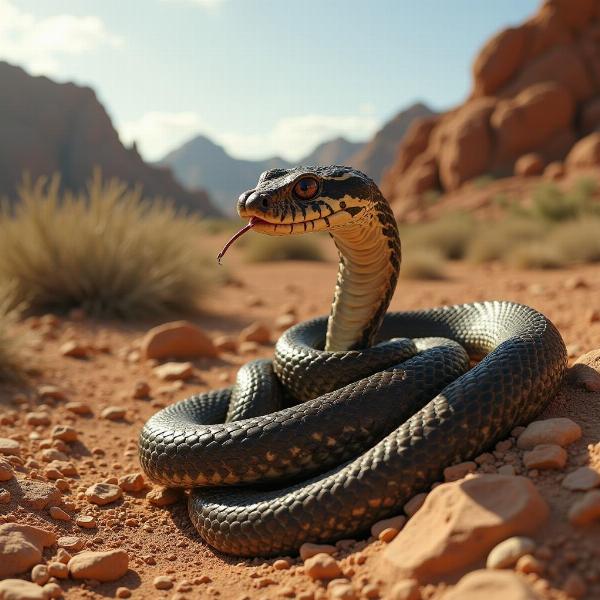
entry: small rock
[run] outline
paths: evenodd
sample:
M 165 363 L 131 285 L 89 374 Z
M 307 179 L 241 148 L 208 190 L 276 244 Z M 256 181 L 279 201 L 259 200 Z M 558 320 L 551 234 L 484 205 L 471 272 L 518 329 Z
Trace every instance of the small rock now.
M 55 577 L 60 579 L 64 579 L 68 578 L 69 574 L 69 570 L 66 564 L 57 561 L 53 561 L 48 563 L 48 572 L 51 577 Z
M 167 576 L 158 576 L 153 579 L 153 584 L 156 589 L 163 590 L 167 590 L 173 588 L 173 583 L 171 579 Z
M 181 499 L 183 495 L 183 491 L 178 488 L 166 488 L 161 487 L 150 490 L 146 495 L 146 499 L 153 505 L 161 507 L 167 506 L 175 503 Z
M 285 313 L 276 318 L 275 323 L 275 327 L 280 330 L 284 330 L 289 328 L 298 323 L 298 318 L 293 314 L 289 313 Z
M 121 549 L 100 552 L 88 551 L 79 553 L 70 560 L 68 564 L 68 568 L 73 578 L 78 579 L 94 579 L 102 582 L 111 581 L 115 581 L 125 575 L 128 569 L 128 556 L 127 552 Z
M 409 518 L 415 515 L 417 512 L 423 505 L 428 495 L 427 493 L 419 493 L 411 498 L 403 507 L 404 512 Z
M 85 495 L 87 499 L 90 503 L 96 504 L 102 506 L 114 502 L 122 497 L 122 489 L 117 485 L 105 483 L 95 483 L 86 490 Z
M 59 439 L 66 442 L 73 442 L 77 441 L 78 437 L 77 431 L 72 427 L 65 425 L 58 425 L 53 428 L 51 435 L 53 439 Z
M 21 503 L 34 510 L 43 510 L 49 506 L 55 506 L 60 504 L 62 500 L 62 495 L 60 491 L 55 485 L 32 480 L 19 479 L 18 484 L 21 495 Z
M 471 473 L 475 471 L 477 467 L 476 463 L 472 461 L 464 462 L 450 466 L 444 469 L 444 481 L 449 482 L 456 481 L 465 477 L 469 473 Z
M 0 458 L 0 481 L 6 481 L 11 480 L 14 476 L 14 472 L 11 464 L 8 460 Z
M 285 559 L 279 559 L 274 561 L 273 566 L 274 570 L 285 570 L 289 569 L 291 565 L 289 561 Z
M 128 588 L 124 587 L 118 587 L 116 591 L 116 597 L 119 598 L 128 598 L 131 596 L 131 592 Z
M 531 422 L 517 440 L 518 447 L 525 450 L 529 450 L 540 444 L 556 444 L 563 447 L 568 445 L 579 439 L 582 434 L 581 427 L 576 423 L 570 419 L 561 417 Z
M 12 498 L 11 494 L 9 490 L 3 489 L 4 490 L 0 490 L 0 504 L 7 504 L 11 502 Z
M 47 566 L 44 564 L 37 564 L 32 568 L 31 573 L 31 580 L 38 585 L 42 586 L 47 583 L 50 577 Z
M 236 338 L 232 336 L 223 335 L 215 338 L 214 343 L 215 347 L 221 352 L 226 352 L 235 353 L 238 348 L 238 342 Z
M 460 579 L 456 586 L 443 595 L 443 600 L 488 600 L 539 600 L 539 597 L 523 578 L 510 571 L 496 570 L 477 570 L 469 573 Z
M 271 335 L 270 331 L 264 324 L 255 322 L 244 328 L 240 333 L 239 338 L 241 342 L 255 342 L 259 344 L 269 344 Z
M 583 466 L 566 475 L 561 484 L 561 485 L 567 489 L 575 491 L 587 491 L 600 485 L 600 473 L 589 467 Z
M 67 551 L 67 550 L 63 548 L 59 548 L 56 555 L 56 559 L 57 561 L 62 563 L 67 564 L 72 557 L 72 554 Z
M 399 531 L 402 529 L 405 524 L 407 519 L 404 515 L 399 515 L 397 516 L 381 520 L 372 525 L 371 530 L 371 536 L 378 538 L 381 532 L 388 528 L 393 528 Z
M 11 455 L 20 456 L 20 445 L 17 441 L 7 438 L 0 438 L 0 454 L 7 455 Z
M 486 567 L 493 569 L 501 569 L 514 566 L 519 558 L 524 555 L 532 553 L 535 549 L 535 542 L 530 538 L 519 536 L 513 536 L 501 542 L 492 549 L 487 558 Z
M 153 328 L 147 332 L 142 342 L 141 348 L 143 356 L 148 359 L 207 357 L 213 357 L 217 355 L 217 351 L 211 339 L 202 329 L 187 321 L 176 321 L 167 323 Z
M 71 516 L 59 507 L 55 506 L 51 506 L 49 511 L 51 518 L 61 521 L 71 521 Z
M 143 475 L 140 473 L 130 473 L 119 478 L 118 483 L 122 490 L 126 492 L 138 492 L 143 490 L 146 485 Z
M 306 560 L 316 555 L 321 553 L 330 555 L 335 553 L 338 549 L 332 545 L 322 544 L 318 544 L 307 542 L 301 545 L 299 551 L 300 556 L 302 560 Z
M 241 354 L 253 354 L 257 352 L 261 347 L 255 342 L 241 342 L 238 349 Z
M 341 582 L 336 585 L 329 587 L 328 585 L 328 598 L 332 600 L 356 600 L 357 597 L 354 588 L 348 580 L 344 580 L 344 583 Z
M 70 552 L 77 552 L 81 550 L 84 546 L 84 540 L 75 536 L 63 536 L 58 538 L 57 545 L 62 548 Z
M 523 456 L 523 462 L 526 468 L 531 469 L 562 469 L 566 465 L 567 457 L 566 451 L 560 445 L 549 443 L 536 445 L 531 451 L 525 452 Z
M 49 416 L 46 412 L 42 411 L 35 411 L 25 414 L 25 420 L 26 424 L 33 426 L 44 426 L 49 425 L 51 421 Z
M 386 596 L 386 600 L 411 600 L 421 600 L 421 595 L 418 583 L 415 579 L 405 579 L 398 582 L 392 587 L 388 596 Z
M 173 362 L 169 362 L 158 366 L 153 369 L 153 373 L 159 378 L 166 381 L 185 380 L 191 378 L 194 374 L 194 365 L 190 362 L 181 363 Z
M 145 399 L 149 397 L 151 389 L 149 384 L 145 380 L 136 382 L 132 396 L 135 399 Z
M 336 560 L 329 555 L 324 553 L 319 553 L 305 560 L 304 565 L 305 572 L 312 580 L 327 580 L 342 576 L 342 572 L 340 567 Z
M 92 529 L 97 527 L 96 521 L 94 517 L 89 515 L 81 515 L 76 518 L 76 524 L 80 527 L 86 529 Z
M 122 406 L 108 406 L 101 411 L 101 417 L 108 420 L 114 421 L 121 420 L 125 417 L 126 413 L 126 408 Z
M 56 386 L 50 385 L 40 386 L 37 390 L 37 394 L 41 400 L 51 400 L 62 401 L 66 400 L 66 395 L 61 389 Z
M 590 490 L 581 498 L 572 504 L 568 513 L 568 517 L 571 524 L 580 526 L 588 524 L 599 519 L 600 517 L 600 490 Z
M 579 598 L 584 597 L 587 592 L 587 586 L 584 581 L 580 575 L 575 573 L 571 573 L 567 578 L 563 586 L 563 590 L 565 591 L 567 595 L 573 598 Z
M 63 591 L 57 583 L 53 582 L 49 582 L 43 586 L 43 590 L 46 595 L 46 598 L 54 599 L 63 598 Z
M 78 341 L 73 340 L 63 343 L 60 348 L 60 352 L 63 356 L 75 358 L 87 358 L 89 355 L 89 346 Z
M 0 600 L 47 600 L 48 597 L 44 589 L 36 584 L 19 579 L 5 579 L 4 581 L 0 581 Z
M 54 544 L 56 540 L 55 534 L 49 531 L 32 526 L 15 523 L 8 523 L 0 526 L 0 555 L 2 559 L 0 563 L 0 579 L 25 572 L 41 561 L 43 548 Z
M 578 357 L 568 372 L 568 377 L 571 382 L 582 387 L 591 392 L 600 392 L 600 348 L 586 353 Z M 600 311 L 594 311 L 598 313 L 598 317 L 600 320 Z
M 534 573 L 539 575 L 543 573 L 545 566 L 543 562 L 534 556 L 530 554 L 525 554 L 519 558 L 516 564 L 515 569 L 516 571 L 527 574 L 530 573 Z
M 378 536 L 379 540 L 385 543 L 389 543 L 398 535 L 399 531 L 397 528 L 389 527 L 380 532 Z
M 71 462 L 59 460 L 54 460 L 49 463 L 48 468 L 57 470 L 59 472 L 60 476 L 73 477 L 77 476 L 77 471 L 75 467 Z
M 75 401 L 71 401 L 73 402 L 68 402 L 65 406 L 66 410 L 75 414 L 82 416 L 92 414 L 92 410 L 90 406 L 83 402 Z
M 498 468 L 498 474 L 506 476 L 512 476 L 516 475 L 514 466 L 512 465 L 506 464 L 508 465 L 502 465 L 502 466 Z
M 41 459 L 46 462 L 50 462 L 54 460 L 61 460 L 68 461 L 68 456 L 64 453 L 60 451 L 55 448 L 47 448 L 42 451 L 40 455 Z

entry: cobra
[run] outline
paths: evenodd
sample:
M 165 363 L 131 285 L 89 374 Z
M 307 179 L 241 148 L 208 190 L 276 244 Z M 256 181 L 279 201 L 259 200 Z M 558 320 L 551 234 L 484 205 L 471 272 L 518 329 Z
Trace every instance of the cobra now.
M 513 427 L 531 420 L 556 391 L 566 369 L 566 349 L 559 333 L 548 319 L 530 307 L 505 301 L 492 301 L 386 314 L 398 277 L 401 259 L 399 234 L 392 211 L 375 184 L 364 174 L 346 166 L 273 169 L 262 174 L 255 189 L 241 194 L 237 212 L 250 223 L 243 229 L 270 235 L 294 235 L 327 230 L 339 250 L 339 270 L 330 316 L 303 322 L 286 331 L 276 343 L 274 359 L 249 362 L 240 370 L 235 386 L 196 395 L 161 410 L 146 422 L 139 439 L 140 462 L 151 479 L 164 485 L 189 488 L 188 512 L 196 529 L 208 544 L 223 552 L 243 556 L 274 555 L 296 551 L 303 542 L 327 542 L 364 534 L 375 521 L 399 513 L 406 500 L 441 478 L 443 467 L 474 457 L 508 434 Z

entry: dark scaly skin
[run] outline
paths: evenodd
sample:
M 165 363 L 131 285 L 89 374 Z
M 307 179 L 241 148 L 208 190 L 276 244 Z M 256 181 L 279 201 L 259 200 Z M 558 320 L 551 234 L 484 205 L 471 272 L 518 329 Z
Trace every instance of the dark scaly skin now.
M 398 513 L 409 498 L 440 479 L 444 466 L 476 456 L 507 435 L 514 426 L 531 420 L 556 391 L 566 369 L 566 351 L 559 333 L 547 318 L 529 307 L 508 302 L 484 302 L 408 312 L 386 314 L 378 338 L 446 338 L 454 342 L 426 339 L 416 340 L 416 348 L 403 339 L 357 351 L 327 353 L 321 350 L 328 321 L 324 318 L 302 323 L 285 332 L 277 343 L 272 373 L 267 362 L 249 366 L 244 389 L 209 392 L 163 409 L 148 421 L 140 435 L 140 461 L 149 477 L 164 484 L 193 487 L 189 500 L 190 517 L 202 537 L 217 550 L 243 556 L 274 555 L 295 551 L 304 541 L 323 542 L 360 535 L 379 519 Z M 266 415 L 222 424 L 228 411 L 236 415 L 238 402 L 247 410 L 264 401 L 263 392 L 281 384 L 285 385 L 288 403 L 316 398 Z M 467 357 L 460 347 L 478 364 L 467 372 Z M 372 363 L 358 375 L 359 381 L 351 385 L 364 361 Z

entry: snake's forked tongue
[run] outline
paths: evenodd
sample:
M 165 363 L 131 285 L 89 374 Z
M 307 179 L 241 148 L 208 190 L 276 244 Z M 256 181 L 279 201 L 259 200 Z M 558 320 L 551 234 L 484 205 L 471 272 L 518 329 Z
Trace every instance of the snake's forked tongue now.
M 222 249 L 217 256 L 217 260 L 219 264 L 221 264 L 221 260 L 224 256 L 228 250 L 231 245 L 240 237 L 248 231 L 261 220 L 256 217 L 251 217 L 249 223 L 232 236 Z

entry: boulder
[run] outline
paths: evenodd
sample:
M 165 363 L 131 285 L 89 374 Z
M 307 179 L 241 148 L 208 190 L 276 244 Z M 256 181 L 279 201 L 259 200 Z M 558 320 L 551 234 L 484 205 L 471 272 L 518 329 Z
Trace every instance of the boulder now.
M 421 508 L 378 558 L 376 569 L 385 578 L 413 578 L 425 582 L 453 573 L 485 558 L 492 548 L 508 537 L 533 533 L 547 518 L 550 510 L 532 482 L 527 478 L 518 476 L 483 475 L 441 485 L 432 490 Z
M 529 153 L 521 156 L 516 162 L 514 168 L 514 175 L 526 177 L 540 175 L 543 173 L 545 164 L 543 158 L 537 153 Z
M 566 161 L 567 169 L 580 168 L 585 168 L 596 167 L 600 165 L 600 132 L 595 132 L 579 140 L 573 147 L 567 156 Z

